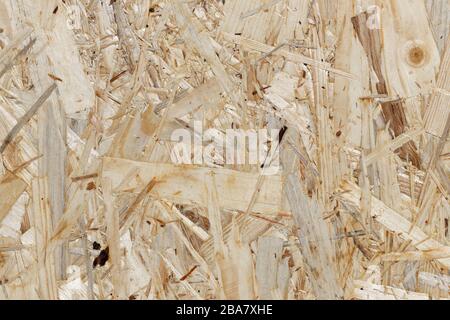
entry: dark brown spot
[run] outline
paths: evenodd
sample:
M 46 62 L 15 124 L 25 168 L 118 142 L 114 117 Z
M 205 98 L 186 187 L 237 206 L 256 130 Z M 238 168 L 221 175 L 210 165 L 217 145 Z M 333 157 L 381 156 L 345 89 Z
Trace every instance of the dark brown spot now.
M 52 79 L 56 81 L 63 82 L 63 80 L 59 77 L 53 74 L 49 73 L 48 72 L 48 76 Z
M 425 53 L 423 49 L 419 47 L 414 47 L 409 50 L 409 59 L 413 65 L 419 65 L 424 61 L 425 57 Z
M 94 250 L 100 250 L 101 248 L 101 246 L 98 242 L 94 241 L 92 246 Z
M 284 126 L 280 129 L 279 136 L 279 143 L 281 143 L 285 134 L 287 131 L 288 127 Z
M 105 249 L 101 251 L 99 255 L 94 259 L 93 264 L 93 268 L 97 267 L 98 266 L 104 266 L 108 260 L 109 258 L 109 247 L 106 247 Z
M 184 281 L 185 280 L 197 269 L 198 265 L 196 265 L 190 269 L 187 274 L 186 274 L 180 278 L 180 281 Z
M 87 191 L 91 190 L 96 189 L 96 184 L 93 182 L 89 182 L 86 188 L 86 190 L 89 190 Z

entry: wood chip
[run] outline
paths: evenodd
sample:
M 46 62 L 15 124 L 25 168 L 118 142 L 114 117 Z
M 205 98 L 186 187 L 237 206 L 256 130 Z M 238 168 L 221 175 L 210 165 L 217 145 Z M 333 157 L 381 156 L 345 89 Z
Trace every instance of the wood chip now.
M 375 1 L 285 0 L 123 0 L 101 1 L 16 0 L 0 2 L 0 299 L 188 300 L 241 299 L 279 300 L 346 299 L 432 300 L 449 299 L 450 239 L 450 99 L 450 3 L 442 0 L 379 0 Z

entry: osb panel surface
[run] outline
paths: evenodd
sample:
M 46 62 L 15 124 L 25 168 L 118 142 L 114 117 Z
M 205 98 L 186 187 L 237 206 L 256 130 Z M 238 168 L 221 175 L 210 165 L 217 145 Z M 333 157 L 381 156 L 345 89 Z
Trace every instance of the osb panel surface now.
M 446 0 L 169 0 L 0 0 L 0 299 L 447 299 L 449 295 L 450 150 L 448 140 L 450 125 L 450 2 Z M 251 138 L 262 132 L 277 132 L 254 146 Z M 243 151 L 243 159 L 226 156 L 230 150 Z M 238 150 L 239 133 L 250 139 Z M 180 133 L 192 140 L 179 142 Z M 257 148 L 257 162 L 251 155 Z

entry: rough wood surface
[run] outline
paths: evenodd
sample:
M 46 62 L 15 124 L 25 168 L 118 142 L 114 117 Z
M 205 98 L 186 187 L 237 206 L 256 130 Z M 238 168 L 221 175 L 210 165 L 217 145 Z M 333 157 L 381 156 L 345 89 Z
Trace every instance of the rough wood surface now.
M 450 0 L 129 0 L 97 1 L 85 0 L 0 0 L 0 299 L 290 299 L 347 299 L 432 300 L 448 299 L 450 287 L 450 143 Z

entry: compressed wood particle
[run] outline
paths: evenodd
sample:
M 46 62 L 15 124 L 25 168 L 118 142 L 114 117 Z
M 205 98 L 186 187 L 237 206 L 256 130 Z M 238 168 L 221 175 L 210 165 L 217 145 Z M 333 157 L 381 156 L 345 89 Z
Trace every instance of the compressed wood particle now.
M 450 0 L 201 0 L 124 0 L 102 1 L 74 0 L 0 0 L 0 299 L 41 299 L 150 300 L 169 299 L 304 300 L 449 299 L 450 236 L 448 230 L 450 214 Z

